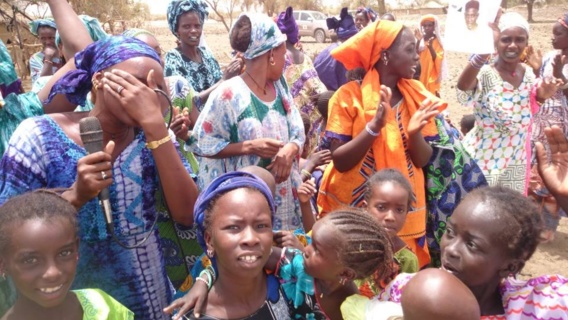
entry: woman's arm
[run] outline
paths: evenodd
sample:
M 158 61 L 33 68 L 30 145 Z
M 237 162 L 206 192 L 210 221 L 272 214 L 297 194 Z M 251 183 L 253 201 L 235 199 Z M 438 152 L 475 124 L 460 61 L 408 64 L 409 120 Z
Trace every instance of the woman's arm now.
M 442 101 L 433 102 L 428 99 L 423 102 L 423 103 L 421 108 L 413 114 L 408 124 L 409 144 L 408 148 L 411 159 L 416 167 L 423 168 L 428 162 L 433 152 L 432 148 L 425 140 L 422 135 L 421 131 L 429 121 L 434 121 L 431 119 L 439 113 L 438 108 L 442 106 Z
M 485 63 L 489 56 L 490 55 L 479 55 L 475 54 L 470 58 L 469 62 L 464 69 L 458 79 L 457 88 L 462 91 L 469 91 L 475 89 L 477 86 L 477 76 L 481 68 Z

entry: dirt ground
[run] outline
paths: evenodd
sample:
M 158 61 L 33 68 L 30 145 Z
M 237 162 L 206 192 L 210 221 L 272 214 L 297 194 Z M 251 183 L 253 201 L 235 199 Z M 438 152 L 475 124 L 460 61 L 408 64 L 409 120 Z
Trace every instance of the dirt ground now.
M 531 277 L 546 274 L 561 274 L 568 277 L 568 219 L 563 217 L 553 242 L 540 245 L 536 253 L 528 263 L 522 273 L 522 277 Z M 543 54 L 551 50 L 551 32 L 553 23 L 566 9 L 558 6 L 535 9 L 534 14 L 535 23 L 531 24 L 530 37 L 529 42 L 536 48 L 542 50 Z M 456 102 L 455 87 L 459 74 L 467 62 L 467 54 L 448 52 L 447 56 L 449 69 L 448 79 L 442 83 L 442 96 L 449 104 L 451 118 L 454 123 L 458 123 L 462 116 L 470 112 Z M 205 26 L 204 33 L 207 44 L 221 65 L 229 63 L 231 50 L 228 40 L 228 33 L 221 23 L 208 21 Z M 164 21 L 152 21 L 146 27 L 157 35 L 163 50 L 167 51 L 175 47 L 175 37 L 171 35 Z M 302 41 L 304 49 L 312 58 L 330 43 L 318 44 L 311 38 L 304 38 Z M 397 18 L 408 26 L 416 28 L 419 16 L 402 16 Z M 509 9 L 527 15 L 524 7 Z M 445 20 L 445 16 L 440 16 L 440 20 Z

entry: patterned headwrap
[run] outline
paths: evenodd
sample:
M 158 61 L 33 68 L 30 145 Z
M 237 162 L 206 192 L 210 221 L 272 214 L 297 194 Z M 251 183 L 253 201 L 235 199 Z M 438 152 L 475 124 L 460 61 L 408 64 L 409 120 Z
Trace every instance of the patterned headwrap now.
M 252 174 L 240 171 L 234 171 L 222 175 L 213 180 L 199 195 L 194 206 L 194 219 L 197 230 L 197 238 L 198 242 L 205 252 L 207 249 L 204 236 L 206 230 L 204 225 L 207 209 L 211 200 L 216 198 L 218 195 L 223 194 L 236 189 L 245 188 L 253 188 L 261 192 L 268 202 L 271 212 L 272 219 L 274 218 L 275 210 L 275 206 L 271 191 L 264 181 Z
M 377 14 L 372 8 L 368 7 L 367 8 L 363 7 L 358 7 L 356 14 L 363 13 L 366 15 L 368 21 L 373 22 L 376 20 L 377 16 Z
M 122 36 L 126 37 L 130 37 L 135 38 L 141 35 L 148 35 L 154 37 L 156 37 L 150 31 L 143 29 L 136 28 L 132 28 L 127 30 L 122 33 Z
M 109 36 L 104 30 L 98 19 L 92 17 L 87 15 L 79 15 L 80 20 L 82 21 L 90 35 L 91 39 L 95 42 L 109 37 Z M 61 41 L 60 36 L 58 31 L 56 34 L 56 44 L 58 47 Z
M 567 12 L 564 16 L 564 17 L 559 18 L 558 21 L 561 25 L 568 29 L 568 14 Z
M 338 38 L 343 41 L 348 39 L 354 35 L 357 34 L 358 30 L 354 22 L 353 18 L 348 12 L 348 8 L 344 7 L 341 11 L 340 16 L 340 20 L 334 17 L 326 19 L 326 22 L 329 30 L 333 29 L 336 30 Z
M 168 24 L 170 30 L 177 38 L 177 32 L 179 20 L 179 17 L 184 14 L 191 11 L 195 11 L 198 15 L 200 22 L 203 24 L 208 15 L 208 6 L 204 1 L 200 0 L 172 0 L 168 6 L 167 12 L 167 16 Z
M 120 36 L 114 36 L 92 43 L 84 50 L 75 55 L 75 64 L 77 69 L 70 71 L 55 83 L 46 102 L 48 103 L 58 94 L 64 94 L 69 102 L 78 105 L 84 105 L 86 97 L 92 88 L 92 77 L 95 73 L 108 68 L 126 60 L 137 57 L 149 57 L 161 64 L 161 60 L 154 49 L 150 47 L 145 43 L 135 38 L 128 38 Z
M 0 38 L 0 85 L 7 86 L 17 81 L 18 79 L 11 56 L 7 48 L 4 44 Z
M 247 49 L 244 54 L 245 59 L 250 60 L 262 55 L 272 49 L 277 47 L 286 41 L 287 37 L 279 30 L 275 22 L 271 18 L 264 14 L 252 13 L 242 13 L 237 20 L 244 16 L 248 17 L 251 23 L 251 41 Z M 229 34 L 232 34 L 235 25 L 233 25 Z
M 528 35 L 529 31 L 529 24 L 525 18 L 521 15 L 519 13 L 513 12 L 508 12 L 503 14 L 500 18 L 498 27 L 501 32 L 505 30 L 510 28 L 517 27 L 524 29 L 527 33 Z
M 292 44 L 296 44 L 299 40 L 299 28 L 293 16 L 293 9 L 291 6 L 287 8 L 285 12 L 281 12 L 278 17 L 277 23 L 279 30 L 287 36 L 287 40 Z
M 41 27 L 48 27 L 52 28 L 56 30 L 57 28 L 55 21 L 52 19 L 38 19 L 29 23 L 30 31 L 33 35 L 38 36 L 38 29 Z

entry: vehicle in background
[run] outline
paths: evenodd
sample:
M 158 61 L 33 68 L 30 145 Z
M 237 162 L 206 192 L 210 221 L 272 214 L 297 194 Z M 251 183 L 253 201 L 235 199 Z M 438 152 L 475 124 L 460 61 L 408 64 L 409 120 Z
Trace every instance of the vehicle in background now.
M 334 30 L 328 30 L 326 22 L 327 17 L 324 13 L 316 11 L 303 10 L 293 11 L 293 15 L 299 28 L 299 36 L 309 36 L 314 38 L 319 43 L 323 43 L 334 34 Z

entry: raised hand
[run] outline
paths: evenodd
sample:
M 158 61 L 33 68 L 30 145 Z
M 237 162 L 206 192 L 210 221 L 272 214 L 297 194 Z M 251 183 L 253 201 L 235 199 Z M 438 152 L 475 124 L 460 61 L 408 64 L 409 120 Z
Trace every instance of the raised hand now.
M 563 69 L 566 64 L 568 64 L 568 56 L 558 53 L 554 58 L 552 62 L 553 70 L 553 75 L 555 78 L 562 79 L 565 83 L 567 80 L 563 73 Z
M 235 56 L 227 66 L 224 71 L 223 74 L 223 80 L 227 80 L 231 78 L 240 74 L 242 69 L 244 65 L 244 62 L 242 58 L 238 56 Z
M 154 124 L 163 122 L 162 110 L 166 110 L 167 106 L 165 99 L 161 99 L 153 89 L 157 89 L 155 74 L 154 70 L 150 70 L 147 76 L 147 81 L 148 85 L 146 85 L 130 74 L 119 69 L 115 69 L 110 72 L 105 72 L 103 80 L 104 88 L 105 93 L 109 94 L 119 101 L 122 109 L 138 126 L 144 128 L 145 124 Z
M 304 248 L 304 247 L 300 241 L 298 239 L 292 232 L 288 231 L 276 231 L 273 235 L 273 240 L 276 244 L 277 246 L 281 248 L 288 247 L 295 248 L 301 250 L 305 249 Z
M 332 157 L 331 153 L 327 148 L 323 150 L 316 152 L 314 152 L 309 156 L 307 160 L 307 164 L 305 165 L 305 169 L 310 172 L 311 172 L 317 167 L 328 164 L 332 159 Z
M 540 49 L 535 51 L 533 46 L 529 45 L 526 50 L 526 63 L 534 70 L 540 70 L 540 69 L 542 65 L 542 57 L 543 57 L 542 53 Z
M 392 95 L 391 89 L 381 84 L 381 98 L 374 117 L 369 124 L 369 128 L 374 132 L 379 132 L 384 126 L 386 122 L 386 114 L 390 111 L 391 107 L 390 102 Z
M 314 182 L 313 178 L 308 180 L 307 180 L 301 184 L 297 191 L 298 192 L 298 196 L 300 203 L 308 203 L 312 197 L 316 192 L 315 182 Z
M 423 39 L 423 35 L 421 31 L 419 30 L 421 29 L 416 28 L 414 31 L 414 35 L 417 40 L 418 43 L 419 41 Z
M 443 102 L 439 101 L 434 102 L 429 99 L 423 101 L 422 105 L 412 116 L 409 122 L 407 130 L 409 135 L 413 135 L 421 131 L 431 118 L 439 114 L 438 108 L 442 106 Z
M 563 83 L 564 82 L 560 79 L 554 78 L 548 79 L 550 78 L 545 78 L 538 84 L 537 89 L 537 98 L 542 102 L 547 99 L 551 97 L 555 94 L 557 90 Z
M 545 128 L 544 132 L 547 138 L 550 149 L 550 157 L 549 159 L 543 144 L 539 142 L 536 142 L 536 148 L 538 164 L 538 169 L 539 173 L 542 178 L 545 185 L 550 192 L 557 197 L 568 197 L 568 142 L 561 129 L 557 126 L 553 126 L 550 128 Z

